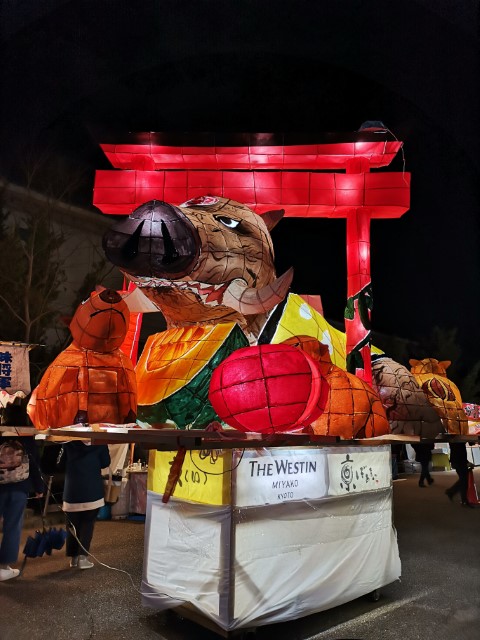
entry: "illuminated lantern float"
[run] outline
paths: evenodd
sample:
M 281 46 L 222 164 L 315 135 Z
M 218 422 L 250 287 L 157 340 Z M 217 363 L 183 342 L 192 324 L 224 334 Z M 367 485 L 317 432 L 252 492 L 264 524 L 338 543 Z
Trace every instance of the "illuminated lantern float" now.
M 100 292 L 95 292 L 77 308 L 70 325 L 73 341 L 48 367 L 33 395 L 29 407 L 29 415 L 36 428 L 41 430 L 58 428 L 81 422 L 95 423 L 104 422 L 121 424 L 135 422 L 137 410 L 135 373 L 131 361 L 120 349 L 126 334 L 129 322 L 129 311 L 126 303 L 117 291 L 105 289 Z
M 348 306 L 355 332 L 347 337 L 334 329 L 299 296 L 288 292 L 293 273 L 275 274 L 270 231 L 283 215 L 350 217 L 348 237 L 361 222 L 360 249 L 364 250 L 371 217 L 401 215 L 408 207 L 408 176 L 367 174 L 368 168 L 388 165 L 402 144 L 384 140 L 336 145 L 268 146 L 239 149 L 170 147 L 155 145 L 102 145 L 118 171 L 97 172 L 94 203 L 104 212 L 129 216 L 114 225 L 104 238 L 105 254 L 165 317 L 167 330 L 148 339 L 136 369 L 140 420 L 153 426 L 169 417 L 181 429 L 205 427 L 219 416 L 237 429 L 270 432 L 309 429 L 319 421 L 331 390 L 339 391 L 339 380 L 348 381 L 350 427 L 327 425 L 329 433 L 349 437 L 384 433 L 388 427 L 373 390 L 352 373 L 368 378 L 369 329 L 358 330 L 357 316 L 368 324 L 371 299 L 368 278 L 360 277 L 349 252 L 349 265 L 354 271 Z M 222 631 L 296 618 L 346 602 L 399 578 L 400 565 L 395 534 L 392 528 L 390 447 L 361 448 L 345 446 L 339 449 L 322 447 L 215 452 L 215 457 L 191 450 L 190 455 L 155 452 L 150 456 L 146 548 L 142 591 L 146 605 L 168 608 L 186 603 Z M 305 350 L 280 343 L 301 333 L 328 345 L 333 364 L 345 367 L 347 360 L 356 370 L 342 378 L 330 364 L 325 365 L 333 381 L 329 388 L 321 364 Z M 368 271 L 368 257 L 363 250 L 360 272 Z M 340 167 L 349 174 L 326 174 L 323 170 Z M 166 489 L 171 493 L 179 480 L 169 504 L 163 500 Z M 282 535 L 278 536 L 278 517 L 282 520 Z M 272 562 L 272 544 L 275 554 L 282 562 Z

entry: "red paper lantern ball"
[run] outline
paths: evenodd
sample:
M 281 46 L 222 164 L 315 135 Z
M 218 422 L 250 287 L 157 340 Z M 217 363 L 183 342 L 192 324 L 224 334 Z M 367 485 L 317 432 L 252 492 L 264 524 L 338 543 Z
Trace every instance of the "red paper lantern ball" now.
M 265 433 L 286 432 L 298 430 L 309 424 L 321 415 L 328 395 L 328 386 L 313 359 L 304 352 L 288 345 L 280 344 L 268 344 L 239 349 L 226 358 L 214 371 L 210 382 L 209 399 L 218 416 L 227 424 L 241 431 Z

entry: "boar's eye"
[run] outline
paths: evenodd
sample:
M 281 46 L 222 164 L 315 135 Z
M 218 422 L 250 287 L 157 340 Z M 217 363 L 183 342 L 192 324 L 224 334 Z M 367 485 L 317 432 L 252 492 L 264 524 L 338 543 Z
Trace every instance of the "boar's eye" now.
M 240 225 L 240 221 L 226 216 L 218 215 L 220 216 L 214 216 L 216 220 L 222 224 L 226 227 L 230 229 L 235 229 Z

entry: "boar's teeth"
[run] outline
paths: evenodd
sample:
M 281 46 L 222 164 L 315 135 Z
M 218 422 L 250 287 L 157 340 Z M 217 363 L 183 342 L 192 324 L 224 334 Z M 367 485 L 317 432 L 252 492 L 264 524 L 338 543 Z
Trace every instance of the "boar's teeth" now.
M 268 312 L 285 298 L 293 278 L 293 269 L 289 269 L 281 276 L 268 285 L 260 289 L 249 287 L 243 279 L 238 278 L 229 283 L 221 283 L 216 285 L 188 280 L 171 280 L 149 277 L 129 277 L 132 281 L 142 288 L 146 287 L 159 288 L 163 287 L 196 293 L 206 305 L 221 304 L 232 308 L 243 315 L 254 315 Z
M 130 279 L 141 288 L 149 287 L 154 288 L 158 288 L 167 287 L 172 289 L 192 291 L 201 297 L 204 302 L 214 302 L 218 303 L 224 291 L 229 283 L 221 283 L 216 285 L 194 281 L 174 280 L 169 280 L 151 277 L 134 276 L 130 276 Z

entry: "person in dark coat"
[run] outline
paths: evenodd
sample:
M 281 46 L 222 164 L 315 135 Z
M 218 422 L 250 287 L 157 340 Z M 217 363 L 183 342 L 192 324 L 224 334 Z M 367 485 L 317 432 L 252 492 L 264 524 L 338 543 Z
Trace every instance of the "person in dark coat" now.
M 452 467 L 456 470 L 458 477 L 457 482 L 444 492 L 451 501 L 457 493 L 460 493 L 461 501 L 462 506 L 474 508 L 468 501 L 467 497 L 468 479 L 468 472 L 470 465 L 467 458 L 466 445 L 464 442 L 450 442 L 450 462 Z
M 414 448 L 416 461 L 421 464 L 421 470 L 419 482 L 419 487 L 424 488 L 426 487 L 425 482 L 426 480 L 430 486 L 434 481 L 430 474 L 430 465 L 432 458 L 432 451 L 434 447 L 434 444 L 420 443 L 415 443 L 411 445 Z
M 104 504 L 104 488 L 101 470 L 110 466 L 110 457 L 107 445 L 93 445 L 79 441 L 73 441 L 64 445 L 65 467 L 65 481 L 63 497 L 63 509 L 66 513 L 67 529 L 66 554 L 71 558 L 70 567 L 85 569 L 93 568 L 94 564 L 87 558 L 93 534 L 95 523 L 100 509 Z
M 0 437 L 0 517 L 3 517 L 3 533 L 0 548 L 0 581 L 5 581 L 18 576 L 20 571 L 9 565 L 17 562 L 26 503 L 30 493 L 34 492 L 37 498 L 43 497 L 44 483 L 40 471 L 38 447 L 33 437 L 29 436 L 19 437 Z

